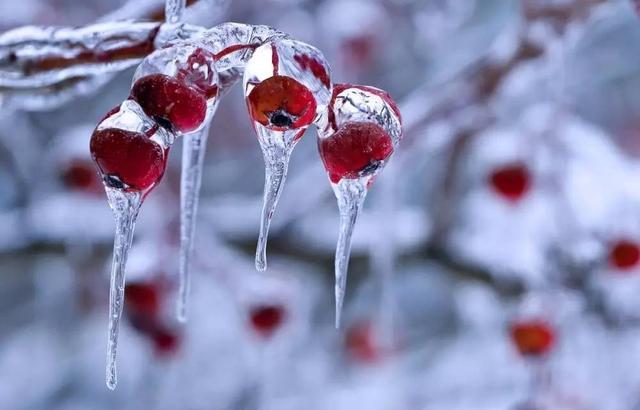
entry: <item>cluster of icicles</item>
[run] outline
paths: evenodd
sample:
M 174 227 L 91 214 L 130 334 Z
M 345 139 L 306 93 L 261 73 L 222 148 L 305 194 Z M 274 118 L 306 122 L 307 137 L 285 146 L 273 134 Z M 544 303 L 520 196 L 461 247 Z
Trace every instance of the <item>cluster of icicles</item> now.
M 189 262 L 192 251 L 197 206 L 208 127 L 221 97 L 241 78 L 250 117 L 264 155 L 265 169 L 264 200 L 256 256 L 256 269 L 266 270 L 266 246 L 269 226 L 286 178 L 289 160 L 293 148 L 311 124 L 317 126 L 319 151 L 337 199 L 340 212 L 340 231 L 335 258 L 336 327 L 340 322 L 352 233 L 368 189 L 395 149 L 402 136 L 400 112 L 386 92 L 372 87 L 331 83 L 329 65 L 319 50 L 268 27 L 225 23 L 186 40 L 180 40 L 147 56 L 135 72 L 130 97 L 110 112 L 97 126 L 91 138 L 91 154 L 99 169 L 116 222 L 110 295 L 107 370 L 107 385 L 113 390 L 117 382 L 115 365 L 119 322 L 123 311 L 125 267 L 138 211 L 144 199 L 163 176 L 170 148 L 177 137 L 184 136 L 181 184 L 181 222 L 180 287 L 177 312 L 179 320 L 184 321 L 189 290 Z

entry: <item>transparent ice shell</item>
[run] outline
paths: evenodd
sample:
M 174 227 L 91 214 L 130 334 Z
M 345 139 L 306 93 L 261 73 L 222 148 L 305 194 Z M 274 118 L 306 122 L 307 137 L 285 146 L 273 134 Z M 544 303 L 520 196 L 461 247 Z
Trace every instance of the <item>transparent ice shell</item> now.
M 259 46 L 246 65 L 243 78 L 243 89 L 248 102 L 253 90 L 263 82 L 277 76 L 290 78 L 296 81 L 296 86 L 303 86 L 310 94 L 315 103 L 315 112 L 312 119 L 317 117 L 326 110 L 331 94 L 330 68 L 323 55 L 316 48 L 295 40 L 283 39 Z M 265 179 L 264 200 L 261 218 L 260 231 L 256 253 L 256 268 L 261 271 L 266 270 L 266 246 L 270 221 L 273 215 L 286 178 L 290 155 L 296 143 L 303 135 L 311 121 L 295 124 L 301 119 L 288 118 L 281 126 L 267 126 L 255 120 L 253 122 L 263 154 L 265 162 Z M 277 111 L 285 110 L 280 106 Z
M 370 122 L 379 125 L 391 138 L 394 150 L 402 138 L 402 127 L 400 114 L 398 108 L 386 92 L 373 87 L 342 84 L 335 86 L 331 103 L 326 113 L 318 119 L 319 128 L 317 137 L 321 139 L 329 138 L 346 124 L 356 122 Z M 340 215 L 340 224 L 338 242 L 336 247 L 335 268 L 336 327 L 340 326 L 341 314 L 346 288 L 346 284 L 352 237 L 358 215 L 362 208 L 368 189 L 374 178 L 387 162 L 388 158 L 373 167 L 368 167 L 359 174 L 358 178 L 342 178 L 337 182 L 330 182 L 337 198 Z

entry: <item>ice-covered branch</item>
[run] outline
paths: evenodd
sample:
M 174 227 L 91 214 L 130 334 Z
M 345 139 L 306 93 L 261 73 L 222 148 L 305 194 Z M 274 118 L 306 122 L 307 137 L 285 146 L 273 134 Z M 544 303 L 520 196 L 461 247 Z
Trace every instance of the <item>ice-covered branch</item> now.
M 10 88 L 33 88 L 49 86 L 71 78 L 114 73 L 135 65 L 156 48 L 162 47 L 173 40 L 187 38 L 198 32 L 199 27 L 183 25 L 176 32 L 175 28 L 154 23 L 118 22 L 116 23 L 101 23 L 81 28 L 60 28 L 28 26 L 7 32 L 0 36 L 0 86 Z

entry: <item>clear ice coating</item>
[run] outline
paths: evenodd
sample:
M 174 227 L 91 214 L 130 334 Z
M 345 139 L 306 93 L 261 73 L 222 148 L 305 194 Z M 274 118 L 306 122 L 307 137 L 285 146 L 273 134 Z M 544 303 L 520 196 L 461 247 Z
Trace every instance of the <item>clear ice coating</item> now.
M 291 152 L 310 124 L 327 108 L 331 94 L 330 69 L 323 55 L 315 48 L 299 41 L 287 39 L 278 39 L 257 48 L 245 66 L 243 81 L 243 88 L 251 119 L 263 152 L 265 164 L 265 181 L 263 205 L 255 262 L 257 270 L 262 271 L 266 270 L 266 246 L 270 222 L 273 215 L 286 178 Z M 268 28 L 259 32 L 261 39 L 270 35 Z
M 96 24 L 80 28 L 39 27 L 31 26 L 15 29 L 0 35 L 0 86 L 25 88 L 49 86 L 71 78 L 119 72 L 138 63 L 155 49 L 162 47 L 178 38 L 190 38 L 203 30 L 193 26 L 183 25 L 179 27 L 162 26 L 157 23 L 143 22 L 111 22 Z
M 345 293 L 352 234 L 368 190 L 375 177 L 384 166 L 402 138 L 402 129 L 400 113 L 392 99 L 383 91 L 372 87 L 340 84 L 336 84 L 334 88 L 330 104 L 326 113 L 318 119 L 318 145 L 323 162 L 327 170 L 337 199 L 340 216 L 339 236 L 336 248 L 335 265 L 336 328 L 340 326 L 342 309 Z
M 190 263 L 193 247 L 199 193 L 208 133 L 208 127 L 216 109 L 219 99 L 219 80 L 215 64 L 215 55 L 204 47 L 186 44 L 175 44 L 175 45 L 159 50 L 150 55 L 140 64 L 133 78 L 133 83 L 144 77 L 154 74 L 161 74 L 171 77 L 201 93 L 206 98 L 207 106 L 207 114 L 201 125 L 193 131 L 184 134 L 182 161 L 181 186 L 181 237 L 179 272 L 180 284 L 177 308 L 177 316 L 180 321 L 186 321 L 187 313 L 187 300 L 190 286 L 189 273 Z
M 216 26 L 203 32 L 198 36 L 194 40 L 213 54 L 216 61 L 216 69 L 219 75 L 221 93 L 224 93 L 242 77 L 246 63 L 252 56 L 255 49 L 267 42 L 288 38 L 288 35 L 267 26 L 255 26 L 237 23 L 228 22 Z
M 114 214 L 116 225 L 110 287 L 109 318 L 109 324 L 107 350 L 106 382 L 109 389 L 114 389 L 117 383 L 116 360 L 119 325 L 123 310 L 125 274 L 127 258 L 132 242 L 136 219 L 141 205 L 145 197 L 151 190 L 162 175 L 158 175 L 153 182 L 143 190 L 133 188 L 130 181 L 122 175 L 103 174 L 102 176 L 109 204 Z M 175 139 L 173 134 L 155 125 L 153 121 L 145 115 L 140 106 L 134 100 L 126 100 L 100 123 L 94 133 L 113 130 L 142 134 L 160 147 L 165 152 L 163 160 L 166 161 L 166 152 Z M 127 167 L 131 165 L 126 162 L 132 158 L 111 157 L 107 166 Z M 92 145 L 92 154 L 99 165 L 105 166 L 104 162 L 105 158 L 101 158 L 103 151 Z M 122 147 L 105 147 L 112 150 L 128 150 L 128 146 Z M 136 177 L 137 169 L 133 167 L 132 175 Z M 113 165 L 113 158 L 122 162 Z M 143 170 L 143 177 L 148 177 Z M 119 143 L 115 139 L 113 143 Z
M 175 42 L 199 35 L 205 29 L 187 24 L 171 25 L 142 22 L 112 22 L 96 24 L 80 28 L 28 26 L 9 31 L 0 35 L 0 85 L 3 89 L 0 106 L 32 110 L 45 110 L 57 107 L 81 95 L 89 94 L 107 83 L 113 74 L 134 66 L 154 50 Z

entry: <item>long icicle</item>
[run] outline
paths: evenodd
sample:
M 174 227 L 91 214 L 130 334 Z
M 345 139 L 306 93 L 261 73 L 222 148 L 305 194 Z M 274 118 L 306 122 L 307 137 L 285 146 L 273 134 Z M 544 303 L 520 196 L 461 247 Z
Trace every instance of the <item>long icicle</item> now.
M 186 4 L 186 0 L 166 0 L 165 7 L 165 19 L 167 23 L 174 24 L 180 22 L 182 18 Z
M 340 328 L 342 309 L 346 288 L 347 274 L 351 248 L 351 244 L 352 236 L 358 216 L 362 208 L 367 191 L 365 181 L 359 180 L 342 179 L 339 183 L 333 185 L 338 202 L 338 206 L 340 215 L 340 226 L 335 258 L 335 324 L 336 328 Z
M 177 308 L 177 319 L 184 323 L 187 319 L 187 306 L 190 289 L 190 266 L 196 225 L 196 221 L 205 152 L 210 126 L 210 122 L 201 130 L 184 136 L 182 156 L 181 184 L 180 188 L 181 196 L 180 229 L 181 233 L 179 277 L 180 281 Z M 215 111 L 217 104 L 211 108 L 211 116 Z
M 255 264 L 257 271 L 265 271 L 267 267 L 266 253 L 266 249 L 270 224 L 274 213 L 286 179 L 291 149 L 285 146 L 281 140 L 269 145 L 262 145 L 265 165 L 265 181 L 263 199 L 263 206 L 261 215 L 259 236 L 256 251 Z
M 128 255 L 132 242 L 135 223 L 142 200 L 141 193 L 127 193 L 110 188 L 106 188 L 109 204 L 114 213 L 116 225 L 110 285 L 109 312 L 109 324 L 107 350 L 106 383 L 109 389 L 114 390 L 117 384 L 116 360 L 119 326 L 124 304 L 125 269 Z
M 380 297 L 380 333 L 383 350 L 388 351 L 393 350 L 394 338 L 394 296 L 393 279 L 397 251 L 395 243 L 394 227 L 395 217 L 395 186 L 394 186 L 396 167 L 396 163 L 392 163 L 387 166 L 385 174 L 381 175 L 376 181 L 380 194 L 376 211 L 376 218 L 379 223 L 379 229 L 370 246 L 370 253 L 369 257 L 370 269 L 377 277 L 380 283 L 381 292 Z

